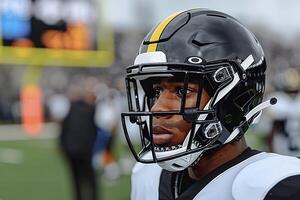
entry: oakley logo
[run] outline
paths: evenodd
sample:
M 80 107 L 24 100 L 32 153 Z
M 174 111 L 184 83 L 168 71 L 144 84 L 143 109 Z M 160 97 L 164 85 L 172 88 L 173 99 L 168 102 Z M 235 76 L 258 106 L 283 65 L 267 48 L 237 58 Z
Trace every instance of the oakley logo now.
M 203 60 L 201 58 L 197 57 L 190 57 L 189 59 L 188 57 L 188 62 L 194 64 L 199 64 L 203 62 Z

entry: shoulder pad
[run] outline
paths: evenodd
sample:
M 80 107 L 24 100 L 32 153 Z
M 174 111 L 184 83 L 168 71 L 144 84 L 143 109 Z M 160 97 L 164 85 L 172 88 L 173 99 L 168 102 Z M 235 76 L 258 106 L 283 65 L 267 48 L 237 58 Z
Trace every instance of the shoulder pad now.
M 232 190 L 232 194 L 235 200 L 258 200 L 263 199 L 270 189 L 282 180 L 288 177 L 295 175 L 300 174 L 300 159 L 293 157 L 287 156 L 283 156 L 276 154 L 270 154 L 270 156 L 258 161 L 251 164 L 242 169 L 236 177 L 233 183 Z
M 145 174 L 147 170 L 149 172 L 151 171 L 153 173 L 155 171 L 159 173 L 163 169 L 156 164 L 157 163 L 153 164 L 145 164 L 138 162 L 137 161 L 132 170 L 132 174 L 142 173 Z
M 131 199 L 138 199 L 149 200 L 158 199 L 159 183 L 160 179 L 160 175 L 163 169 L 156 164 L 150 164 L 136 163 L 132 171 L 131 182 Z

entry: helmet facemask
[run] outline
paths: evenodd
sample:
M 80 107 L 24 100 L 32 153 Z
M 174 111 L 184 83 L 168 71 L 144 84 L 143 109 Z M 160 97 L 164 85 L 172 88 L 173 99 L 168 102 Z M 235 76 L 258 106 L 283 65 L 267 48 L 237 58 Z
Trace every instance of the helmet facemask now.
M 127 68 L 127 74 L 126 81 L 129 109 L 129 113 L 122 113 L 122 122 L 126 138 L 130 148 L 137 161 L 144 163 L 159 163 L 162 167 L 172 171 L 176 171 L 184 169 L 194 163 L 196 159 L 200 157 L 203 152 L 221 145 L 230 132 L 225 137 L 220 135 L 223 129 L 219 119 L 217 117 L 216 104 L 222 97 L 221 90 L 232 84 L 236 84 L 239 80 L 237 73 L 240 64 L 230 61 L 219 61 L 219 62 L 200 64 L 181 64 L 163 63 L 134 65 Z M 165 116 L 176 116 L 181 116 L 190 126 L 190 130 L 187 132 L 184 140 L 177 144 L 168 145 L 160 144 L 155 144 L 153 137 L 153 121 L 157 118 Z M 166 80 L 178 83 L 182 83 L 182 87 L 180 105 L 177 110 L 159 111 L 153 112 L 151 108 L 155 104 L 156 86 L 161 80 Z M 193 105 L 186 106 L 188 88 L 190 83 L 197 84 L 198 88 L 196 97 Z M 203 109 L 200 109 L 201 98 L 203 89 L 211 95 L 209 100 Z M 167 167 L 163 167 L 167 163 Z M 171 167 L 169 162 L 172 162 Z

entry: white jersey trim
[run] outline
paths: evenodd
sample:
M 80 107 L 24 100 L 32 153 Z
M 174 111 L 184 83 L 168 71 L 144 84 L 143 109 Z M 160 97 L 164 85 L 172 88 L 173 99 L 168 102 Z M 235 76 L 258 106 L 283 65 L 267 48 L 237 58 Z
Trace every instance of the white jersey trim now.
M 273 187 L 282 180 L 288 177 L 295 175 L 300 174 L 300 160 L 294 157 L 284 156 L 276 154 L 268 154 L 271 156 L 253 163 L 245 167 L 236 177 L 233 183 L 232 192 L 234 199 L 241 200 L 262 200 Z M 277 167 L 271 167 L 275 165 Z
M 131 200 L 155 200 L 159 198 L 159 187 L 160 177 L 162 170 L 163 169 L 156 164 L 150 164 L 136 163 L 132 171 L 131 182 Z

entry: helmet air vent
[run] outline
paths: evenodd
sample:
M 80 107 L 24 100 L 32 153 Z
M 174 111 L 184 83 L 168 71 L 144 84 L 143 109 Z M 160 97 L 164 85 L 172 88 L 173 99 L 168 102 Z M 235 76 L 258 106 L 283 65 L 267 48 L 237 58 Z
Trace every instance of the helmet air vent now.
M 226 16 L 215 14 L 205 14 L 208 16 L 219 17 L 224 18 L 228 18 Z

